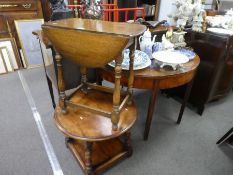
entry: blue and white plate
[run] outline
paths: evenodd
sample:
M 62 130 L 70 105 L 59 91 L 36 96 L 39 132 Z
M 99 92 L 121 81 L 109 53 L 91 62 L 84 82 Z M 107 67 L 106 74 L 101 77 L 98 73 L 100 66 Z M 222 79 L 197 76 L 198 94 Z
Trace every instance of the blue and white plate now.
M 189 59 L 190 60 L 194 59 L 196 55 L 195 52 L 191 51 L 192 50 L 182 49 L 178 49 L 180 50 L 175 50 L 175 52 L 178 52 L 188 57 Z
M 145 53 L 139 50 L 135 50 L 134 68 L 134 70 L 137 70 L 145 68 L 151 65 L 151 61 L 148 55 Z M 129 55 L 129 49 L 126 49 L 123 54 L 124 54 L 124 58 L 122 64 L 122 69 L 125 70 L 129 70 L 129 60 L 130 62 Z M 109 63 L 107 64 L 113 67 L 115 67 L 115 60 Z

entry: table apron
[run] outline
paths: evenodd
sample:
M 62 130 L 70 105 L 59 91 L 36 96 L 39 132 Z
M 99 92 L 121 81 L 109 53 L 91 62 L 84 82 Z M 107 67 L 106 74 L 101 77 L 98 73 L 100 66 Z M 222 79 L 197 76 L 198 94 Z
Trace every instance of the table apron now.
M 192 80 L 193 76 L 194 78 L 195 70 L 192 70 L 192 71 L 181 74 L 163 77 L 142 77 L 135 75 L 134 80 L 133 86 L 134 88 L 143 89 L 153 89 L 153 85 L 154 81 L 159 81 L 158 89 L 165 89 L 177 87 L 185 84 Z M 98 71 L 99 75 L 100 76 L 105 80 L 112 82 L 114 82 L 114 77 L 112 73 L 108 72 L 109 73 L 104 73 L 104 71 Z M 121 80 L 121 85 L 126 86 L 127 86 L 127 79 L 123 73 Z

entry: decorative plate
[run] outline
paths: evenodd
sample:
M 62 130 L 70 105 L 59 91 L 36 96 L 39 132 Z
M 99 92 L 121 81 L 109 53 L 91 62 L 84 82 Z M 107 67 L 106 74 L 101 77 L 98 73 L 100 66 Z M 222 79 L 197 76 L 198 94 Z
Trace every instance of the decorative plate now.
M 181 64 L 185 63 L 189 61 L 189 58 L 185 55 L 179 52 L 175 51 L 158 51 L 160 52 L 156 52 L 152 54 L 153 58 L 154 58 L 159 61 L 164 63 L 175 64 Z
M 229 35 L 233 35 L 233 31 L 231 30 L 220 28 L 208 28 L 207 30 L 211 32 L 222 34 Z
M 189 59 L 190 60 L 194 59 L 196 55 L 195 52 L 194 52 L 191 50 L 184 49 L 180 49 L 178 50 L 174 50 L 174 51 L 182 54 L 187 56 Z
M 148 55 L 145 53 L 139 50 L 135 50 L 134 68 L 134 70 L 137 70 L 145 68 L 151 65 L 151 61 Z M 129 49 L 126 49 L 123 54 L 124 54 L 124 58 L 122 64 L 122 69 L 125 70 L 129 70 Z M 115 60 L 109 63 L 107 64 L 113 67 L 115 67 Z

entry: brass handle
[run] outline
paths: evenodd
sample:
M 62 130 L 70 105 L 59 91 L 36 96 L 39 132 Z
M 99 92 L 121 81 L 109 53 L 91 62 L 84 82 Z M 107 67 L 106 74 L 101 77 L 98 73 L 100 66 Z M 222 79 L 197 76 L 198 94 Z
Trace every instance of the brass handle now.
M 33 4 L 23 4 L 22 6 L 26 9 L 32 8 L 31 7 L 31 5 Z
M 17 7 L 19 5 L 15 4 L 0 4 L 0 8 L 8 8 Z

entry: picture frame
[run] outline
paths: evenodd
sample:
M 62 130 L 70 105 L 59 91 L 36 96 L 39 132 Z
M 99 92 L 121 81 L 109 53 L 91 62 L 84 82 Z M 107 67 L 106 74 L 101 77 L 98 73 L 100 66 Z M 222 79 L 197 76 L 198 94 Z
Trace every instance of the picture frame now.
M 42 56 L 41 54 L 40 45 L 37 39 L 33 36 L 32 32 L 36 30 L 41 30 L 41 26 L 44 22 L 44 19 L 28 19 L 24 20 L 14 20 L 16 29 L 18 35 L 21 47 L 20 53 L 21 51 L 21 56 L 24 68 L 32 68 L 36 67 L 44 65 L 43 64 Z
M 7 72 L 13 72 L 14 70 L 13 64 L 12 63 L 10 54 L 7 47 L 0 47 L 0 57 L 2 57 L 4 61 L 4 65 L 7 70 Z
M 2 54 L 0 54 L 0 74 L 4 74 L 8 72 L 7 69 L 5 61 L 3 57 L 2 58 Z
M 4 58 L 6 59 L 10 59 L 9 60 L 11 63 L 14 70 L 16 70 L 23 66 L 22 65 L 20 60 L 20 56 L 17 48 L 16 42 L 14 38 L 4 38 L 0 39 L 0 48 L 6 48 L 4 49 L 3 49 L 3 53 L 6 57 L 6 51 L 7 53 L 9 58 Z M 7 60 L 3 60 L 5 61 Z

